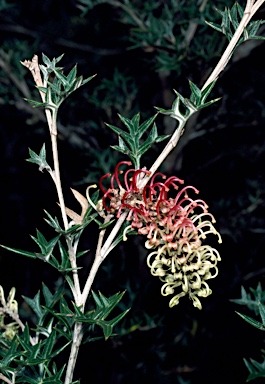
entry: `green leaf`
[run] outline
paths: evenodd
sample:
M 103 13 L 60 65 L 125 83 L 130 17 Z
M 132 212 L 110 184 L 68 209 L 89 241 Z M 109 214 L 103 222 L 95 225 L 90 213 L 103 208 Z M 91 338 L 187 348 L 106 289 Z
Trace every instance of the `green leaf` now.
M 72 340 L 71 340 L 65 344 L 61 347 L 53 351 L 49 357 L 50 358 L 52 359 L 61 353 L 66 347 L 72 343 Z
M 47 107 L 47 103 L 40 102 L 33 100 L 25 98 L 24 100 L 32 104 L 33 108 L 46 107 Z
M 37 238 L 36 238 L 33 236 L 30 237 L 38 244 L 38 245 L 41 251 L 41 254 L 36 253 L 36 257 L 37 256 L 44 259 L 45 261 L 49 262 L 49 259 L 52 253 L 54 248 L 58 242 L 61 235 L 60 234 L 53 238 L 49 241 L 47 241 L 41 232 L 37 230 Z
M 47 325 L 40 326 L 42 325 L 37 324 L 35 330 L 37 334 L 38 333 L 45 336 L 47 339 L 51 333 L 53 328 L 54 318 L 52 317 L 49 321 Z
M 155 142 L 157 143 L 161 142 L 170 137 L 170 135 L 162 135 L 157 137 L 156 136 Z
M 50 314 L 54 312 L 53 308 L 57 302 L 63 300 L 63 296 L 65 292 L 65 288 L 63 283 L 58 289 L 57 289 L 54 295 L 53 295 L 45 284 L 43 284 L 43 293 L 45 301 L 46 306 L 49 307 Z M 38 319 L 38 326 L 43 326 L 44 321 L 48 313 L 40 303 L 40 293 L 38 290 L 38 292 L 33 299 L 26 297 L 22 296 L 28 304 L 36 314 Z
M 126 155 L 127 155 L 131 152 L 129 150 L 125 150 L 121 148 L 121 147 L 117 145 L 114 145 L 110 147 L 118 152 L 122 153 Z
M 1 370 L 4 369 L 9 369 L 9 365 L 14 359 L 23 355 L 23 351 L 19 350 L 18 351 L 19 342 L 18 344 L 17 338 L 13 338 L 13 339 L 8 349 L 6 350 L 4 355 L 1 361 Z
M 61 258 L 61 262 L 60 267 L 62 269 L 66 269 L 70 267 L 70 264 L 69 255 L 67 251 L 63 246 L 60 241 L 58 241 L 59 249 Z
M 44 219 L 46 222 L 58 232 L 63 232 L 63 229 L 61 228 L 57 218 L 55 217 L 54 219 L 45 209 L 44 211 L 47 216 L 48 216 L 49 220 L 45 218 Z
M 68 332 L 68 333 L 64 331 L 64 330 L 60 328 L 56 328 L 56 331 L 61 335 L 66 338 L 69 342 L 72 342 L 72 332 Z M 67 329 L 65 326 L 64 329 Z
M 46 306 L 50 306 L 51 302 L 52 304 L 53 296 L 51 292 L 47 286 L 43 283 L 42 284 L 42 288 L 45 301 Z
M 82 87 L 84 85 L 93 79 L 96 75 L 97 74 L 95 74 L 91 76 L 86 79 L 83 79 L 82 81 L 82 85 L 81 83 Z
M 260 330 L 265 331 L 265 325 L 264 325 L 258 321 L 257 321 L 254 319 L 248 316 L 242 314 L 238 312 L 236 312 L 238 315 L 242 317 L 242 318 L 253 326 L 259 329 Z
M 241 290 L 241 299 L 237 299 L 229 300 L 238 304 L 247 306 L 249 309 L 254 310 L 256 315 L 260 314 L 259 307 L 260 303 L 264 303 L 265 301 L 265 291 L 262 290 L 262 286 L 259 282 L 258 285 L 256 289 L 250 288 L 251 293 L 254 297 L 254 300 L 249 292 L 248 294 L 242 285 Z
M 42 54 L 42 59 L 44 63 L 45 64 L 47 65 L 45 66 L 50 66 L 51 64 L 51 62 L 49 58 L 43 53 Z
M 52 61 L 44 54 L 42 52 L 42 59 L 48 70 L 49 69 L 53 71 L 56 68 L 58 69 L 56 70 L 60 70 L 63 68 L 60 68 L 56 67 L 56 65 L 59 61 L 63 58 L 64 54 L 61 55 L 57 58 L 53 58 Z
M 244 361 L 244 362 L 246 366 L 250 373 L 247 379 L 247 383 L 248 382 L 255 379 L 265 377 L 265 360 L 261 363 L 259 363 L 256 361 L 252 359 L 251 358 L 249 363 L 245 358 Z
M 40 154 L 38 155 L 33 151 L 30 148 L 29 150 L 30 158 L 25 160 L 32 163 L 37 163 L 35 164 L 39 165 L 39 169 L 42 173 L 44 168 L 45 169 L 49 172 L 51 172 L 51 168 L 47 162 L 46 159 L 46 152 L 45 145 L 44 143 L 40 151 Z
M 92 76 L 84 80 L 82 76 L 76 77 L 77 73 L 76 65 L 72 68 L 68 75 L 64 75 L 62 67 L 57 67 L 56 65 L 61 59 L 63 55 L 60 56 L 51 60 L 45 55 L 43 54 L 42 58 L 45 65 L 39 65 L 42 72 L 45 82 L 47 82 L 47 88 L 41 87 L 44 89 L 38 88 L 45 93 L 45 103 L 41 103 L 30 100 L 27 100 L 32 103 L 34 107 L 38 107 L 43 106 L 49 109 L 53 110 L 57 110 L 63 101 L 73 92 L 78 88 L 86 83 L 92 79 L 95 75 Z M 49 76 L 52 72 L 55 76 Z M 54 79 L 51 81 L 50 79 Z
M 114 132 L 123 137 L 124 140 L 128 142 L 132 139 L 131 138 L 129 134 L 121 129 L 112 125 L 105 123 L 106 125 L 107 126 L 114 131 Z
M 192 114 L 196 112 L 198 109 L 194 103 L 191 99 L 184 98 L 178 91 L 174 90 L 175 94 L 176 93 L 177 97 L 174 101 L 170 110 L 165 110 L 161 108 L 157 108 L 161 114 L 162 113 L 168 115 L 173 118 L 177 120 L 179 124 L 184 125 L 184 124 Z
M 9 247 L 2 245 L 0 245 L 2 248 L 3 246 L 3 248 L 15 253 L 32 258 L 37 258 L 36 253 L 24 251 L 24 250 L 17 249 Z
M 72 292 L 75 292 L 75 288 L 72 278 L 68 275 L 66 275 L 65 278 L 70 287 Z
M 258 306 L 259 311 L 262 321 L 263 326 L 265 329 L 265 306 L 261 303 L 259 301 Z
M 76 257 L 78 258 L 86 254 L 87 254 L 88 250 L 83 250 L 85 251 L 81 251 L 77 253 Z
M 114 222 L 117 220 L 114 219 L 109 221 L 105 223 L 100 224 L 102 223 L 99 224 L 99 229 L 103 229 L 106 228 Z
M 200 103 L 201 99 L 201 91 L 193 82 L 189 81 L 190 88 L 192 93 L 191 96 L 191 100 L 196 104 L 194 105 L 198 105 Z
M 120 148 L 120 150 L 124 152 L 124 153 L 128 152 L 129 149 L 126 145 L 124 141 L 121 137 L 120 135 L 119 138 L 119 144 L 118 146 L 114 146 Z
M 200 100 L 202 104 L 204 104 L 207 98 L 211 92 L 213 88 L 216 83 L 217 79 L 213 81 L 205 88 L 205 89 L 201 91 L 201 100 Z
M 26 302 L 31 308 L 33 311 L 37 316 L 39 323 L 41 318 L 42 319 L 43 316 L 45 311 L 42 308 L 40 304 L 40 292 L 39 290 L 33 299 L 27 298 L 29 297 L 23 296 L 23 297 Z
M 206 21 L 206 24 L 218 31 L 224 34 L 228 38 L 229 42 L 232 38 L 236 29 L 238 28 L 239 24 L 243 17 L 244 13 L 244 10 L 237 1 L 230 9 L 226 7 L 224 11 L 219 11 L 221 10 L 216 9 L 217 12 L 221 14 L 222 18 L 221 25 L 214 23 Z M 236 47 L 246 40 L 251 39 L 255 39 L 260 38 L 256 34 L 260 26 L 264 21 L 260 20 L 254 20 L 249 23 L 245 28 L 243 32 L 243 36 L 239 40 Z M 265 39 L 262 36 L 261 39 Z
M 217 98 L 205 103 L 201 105 L 198 109 L 201 109 L 207 107 L 220 100 L 221 100 L 221 96 L 220 98 Z
M 201 91 L 195 84 L 190 81 L 189 83 L 191 91 L 191 96 L 189 100 L 194 106 L 198 110 L 206 107 L 210 105 L 219 100 L 221 99 L 219 98 L 215 99 L 208 102 L 206 102 L 207 97 L 208 97 L 212 90 L 216 82 L 216 80 L 212 82 L 205 88 L 205 89 Z
M 76 77 L 77 73 L 77 66 L 75 65 L 72 69 L 67 76 L 67 82 L 70 84 L 72 84 L 74 81 Z
M 42 354 L 45 359 L 50 358 L 51 358 L 51 353 L 54 347 L 55 343 L 57 339 L 57 335 L 55 330 L 53 330 L 49 336 L 45 341 L 44 346 L 42 353 Z
M 240 19 L 242 19 L 244 15 L 244 10 L 242 6 L 239 6 L 241 5 L 237 2 L 234 4 L 237 6 L 237 10 L 240 17 Z
M 22 383 L 26 384 L 24 383 L 33 384 L 39 384 L 40 382 L 39 377 L 38 379 L 26 376 L 23 375 L 23 377 L 16 379 L 16 383 Z
M 211 22 L 205 20 L 205 23 L 211 27 L 219 32 L 223 33 L 222 27 L 218 24 Z
M 66 76 L 64 75 L 59 71 L 55 69 L 54 68 L 54 73 L 55 75 L 60 81 L 64 87 L 68 86 L 69 84 L 69 83 Z
M 149 128 L 154 122 L 157 116 L 157 114 L 155 114 L 155 115 L 151 117 L 141 124 L 137 130 L 137 133 L 139 138 L 139 140 L 142 136 Z M 139 126 L 139 122 L 138 120 L 138 124 Z M 140 118 L 140 115 L 139 116 Z
M 89 311 L 84 314 L 78 309 L 80 308 L 75 307 L 76 313 L 75 321 L 87 323 L 93 325 L 93 324 L 97 325 L 101 327 L 103 331 L 105 339 L 109 338 L 113 333 L 113 327 L 127 314 L 128 310 L 126 310 L 111 320 L 105 320 L 110 314 L 112 310 L 116 307 L 123 296 L 125 292 L 121 293 L 118 293 L 108 298 L 101 293 L 97 294 L 92 291 L 92 295 L 96 305 L 96 309 Z
M 132 161 L 136 169 L 140 169 L 140 161 L 142 156 L 156 141 L 161 136 L 158 136 L 157 131 L 155 124 L 153 126 L 146 140 L 143 143 L 142 138 L 143 134 L 147 132 L 147 131 L 151 126 L 153 124 L 157 114 L 148 119 L 141 124 L 140 123 L 140 114 L 138 113 L 131 119 L 126 118 L 120 114 L 119 117 L 120 119 L 125 126 L 127 131 L 112 125 L 106 124 L 109 128 L 113 130 L 119 137 L 119 145 L 112 146 L 112 148 L 122 153 L 127 155 Z M 165 135 L 161 137 L 161 141 L 166 138 Z

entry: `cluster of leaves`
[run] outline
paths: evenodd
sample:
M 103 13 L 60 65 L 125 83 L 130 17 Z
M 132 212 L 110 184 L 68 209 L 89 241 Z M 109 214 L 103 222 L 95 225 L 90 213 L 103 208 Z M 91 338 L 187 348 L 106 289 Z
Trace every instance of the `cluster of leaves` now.
M 158 143 L 166 139 L 169 135 L 163 135 L 159 136 L 157 130 L 156 124 L 154 122 L 156 115 L 152 117 L 140 124 L 140 114 L 138 113 L 131 119 L 126 118 L 120 115 L 119 114 L 120 119 L 127 129 L 129 131 L 127 132 L 118 127 L 108 124 L 106 125 L 118 135 L 119 139 L 119 145 L 112 146 L 112 148 L 128 156 L 132 161 L 136 169 L 140 169 L 140 160 L 143 154 L 151 148 L 153 144 Z M 152 124 L 154 124 L 146 140 L 142 142 L 141 140 L 143 135 Z
M 101 293 L 97 294 L 93 292 L 92 296 L 96 305 L 95 309 L 91 309 L 84 313 L 76 306 L 71 310 L 68 302 L 65 297 L 66 291 L 62 285 L 53 296 L 50 290 L 43 284 L 43 295 L 46 303 L 43 307 L 40 302 L 40 293 L 39 291 L 33 299 L 26 297 L 23 298 L 33 311 L 36 319 L 36 335 L 32 340 L 28 326 L 26 326 L 22 334 L 17 334 L 11 341 L 7 340 L 3 337 L 0 340 L 2 344 L 2 349 L 0 353 L 3 359 L 0 363 L 0 369 L 7 377 L 16 375 L 16 382 L 28 382 L 34 384 L 41 383 L 62 383 L 61 378 L 64 368 L 57 371 L 55 363 L 52 363 L 53 359 L 62 352 L 65 347 L 72 342 L 73 328 L 75 323 L 80 322 L 84 323 L 84 329 L 87 334 L 84 343 L 102 338 L 102 336 L 95 336 L 94 326 L 98 326 L 102 328 L 105 340 L 113 335 L 113 328 L 126 314 L 129 310 L 125 310 L 110 320 L 107 318 L 120 301 L 124 293 L 118 293 L 108 298 Z M 71 271 L 68 255 L 66 249 L 62 245 L 59 239 L 61 235 L 59 235 L 48 242 L 38 230 L 36 238 L 32 236 L 33 240 L 40 246 L 41 253 L 24 251 L 7 247 L 5 248 L 28 257 L 39 258 L 47 262 L 65 275 L 65 278 L 71 288 L 73 283 L 67 272 Z M 58 244 L 60 252 L 61 259 L 60 261 L 53 255 L 53 251 L 56 244 Z M 54 349 L 55 345 L 62 335 L 67 340 L 61 347 Z M 53 219 L 48 213 L 48 222 L 59 230 L 57 219 Z M 81 228 L 74 227 L 67 235 L 71 232 L 72 236 L 79 236 Z M 81 256 L 85 252 L 80 252 L 77 256 Z M 55 308 L 56 303 L 58 308 Z
M 117 134 L 119 138 L 119 144 L 112 146 L 113 149 L 126 155 L 131 159 L 136 169 L 140 169 L 140 162 L 142 155 L 150 149 L 154 144 L 162 141 L 169 137 L 169 135 L 158 135 L 156 124 L 154 122 L 156 115 L 152 117 L 140 124 L 140 114 L 138 112 L 131 120 L 120 115 L 118 116 L 127 129 L 128 132 L 110 124 L 106 125 Z M 162 108 L 157 108 L 159 112 L 168 115 L 178 121 L 180 125 L 183 125 L 191 115 L 197 111 L 210 105 L 219 100 L 219 98 L 206 102 L 206 100 L 215 85 L 215 81 L 208 85 L 204 90 L 200 90 L 191 80 L 189 83 L 191 91 L 191 95 L 189 99 L 182 96 L 179 92 L 175 91 L 177 97 L 169 111 Z M 143 135 L 152 124 L 154 124 L 146 140 L 142 140 Z
M 250 324 L 256 328 L 260 330 L 265 331 L 265 290 L 262 290 L 261 284 L 259 283 L 256 289 L 250 288 L 251 293 L 247 293 L 243 286 L 241 289 L 241 298 L 230 300 L 236 303 L 247 307 L 255 312 L 255 314 L 259 314 L 261 321 L 255 319 L 246 315 L 236 312 L 237 314 Z M 244 360 L 245 364 L 249 371 L 249 375 L 246 381 L 250 381 L 257 378 L 265 377 L 265 356 L 263 353 L 263 361 L 260 363 L 251 358 L 248 362 L 245 358 Z
M 30 236 L 39 247 L 40 251 L 38 252 L 30 252 L 1 245 L 3 248 L 21 255 L 32 258 L 38 258 L 54 267 L 60 272 L 64 274 L 71 287 L 72 281 L 68 273 L 72 271 L 67 251 L 60 238 L 62 236 L 67 238 L 77 245 L 80 239 L 80 237 L 83 231 L 92 221 L 96 221 L 101 226 L 101 222 L 96 220 L 97 213 L 95 212 L 91 215 L 92 207 L 90 206 L 87 211 L 82 224 L 77 224 L 72 226 L 67 230 L 62 229 L 57 218 L 52 216 L 47 212 L 45 212 L 47 216 L 45 220 L 58 234 L 50 240 L 47 240 L 41 232 L 37 230 L 37 237 Z M 96 201 L 98 198 L 98 191 L 92 195 L 92 201 Z M 58 246 L 60 257 L 56 256 L 54 252 L 56 246 Z M 84 255 L 87 251 L 82 251 L 77 254 L 77 258 L 78 258 Z
M 217 24 L 218 23 L 210 22 L 206 21 L 207 24 L 216 30 L 222 33 L 226 36 L 229 41 L 231 40 L 244 14 L 244 10 L 242 6 L 237 2 L 236 2 L 230 10 L 227 6 L 224 11 L 222 11 L 216 8 L 217 11 L 222 17 L 221 25 Z M 243 42 L 252 39 L 257 39 L 264 40 L 265 38 L 262 36 L 258 36 L 257 33 L 260 27 L 265 22 L 262 20 L 254 20 L 249 23 L 246 27 L 242 36 L 239 40 L 235 48 Z
M 72 342 L 73 327 L 76 322 L 83 322 L 83 328 L 86 337 L 85 342 L 87 342 L 102 338 L 102 336 L 95 337 L 94 327 L 98 326 L 102 328 L 105 340 L 113 335 L 113 328 L 126 314 L 129 310 L 126 310 L 111 319 L 107 319 L 112 311 L 118 304 L 122 298 L 124 293 L 118 293 L 108 298 L 101 293 L 97 294 L 92 291 L 92 297 L 95 303 L 95 307 L 84 313 L 76 306 L 71 310 L 67 301 L 67 292 L 62 284 L 53 295 L 46 285 L 43 283 L 42 292 L 45 304 L 41 305 L 41 295 L 39 291 L 33 299 L 26 297 L 24 299 L 34 313 L 35 321 L 35 328 L 30 330 L 27 324 L 22 332 L 16 334 L 11 341 L 1 335 L 0 340 L 1 347 L 0 352 L 1 359 L 0 364 L 0 371 L 7 377 L 13 380 L 15 377 L 16 383 L 23 383 L 38 384 L 42 383 L 51 384 L 60 384 L 64 382 L 61 379 L 65 366 L 58 370 L 54 359 Z M 34 337 L 30 336 L 34 333 Z
M 210 3 L 203 5 L 199 2 L 181 0 L 176 2 L 172 0 L 163 4 L 159 1 L 155 0 L 143 2 L 137 0 L 133 1 L 126 1 L 100 0 L 96 1 L 86 0 L 79 0 L 79 7 L 85 14 L 96 6 L 103 4 L 109 4 L 119 10 L 118 16 L 121 24 L 130 25 L 130 32 L 127 38 L 130 45 L 130 49 L 141 48 L 148 53 L 152 53 L 155 60 L 156 69 L 160 71 L 165 70 L 172 71 L 176 71 L 180 74 L 183 66 L 187 65 L 188 61 L 200 57 L 209 58 L 217 54 L 220 47 L 220 41 L 217 45 L 216 35 L 207 36 L 207 44 L 205 40 L 205 32 L 206 28 L 204 20 L 209 18 L 212 20 L 218 16 L 213 14 Z
M 52 110 L 57 110 L 62 103 L 71 93 L 91 80 L 95 75 L 88 77 L 90 78 L 85 79 L 81 76 L 77 77 L 77 69 L 75 65 L 66 77 L 63 73 L 63 67 L 57 67 L 56 64 L 62 59 L 63 55 L 60 56 L 51 60 L 47 56 L 42 53 L 42 59 L 45 65 L 38 65 L 43 75 L 43 81 L 45 86 L 39 86 L 38 89 L 45 94 L 45 102 L 38 102 L 33 100 L 27 99 L 34 107 L 43 107 L 48 108 Z M 55 75 L 53 81 L 49 81 L 51 75 Z
M 7 0 L 1 0 L 0 3 L 0 12 L 13 6 L 12 4 L 9 4 L 5 1 Z
M 193 82 L 189 81 L 190 88 L 191 90 L 191 94 L 190 98 L 184 98 L 180 93 L 175 90 L 173 91 L 176 93 L 177 97 L 173 103 L 171 110 L 166 110 L 162 108 L 157 108 L 160 112 L 173 118 L 177 120 L 181 124 L 186 121 L 191 115 L 197 111 L 206 107 L 221 99 L 219 98 L 215 99 L 208 102 L 205 101 L 211 92 L 214 86 L 216 81 L 214 81 L 208 85 L 205 89 L 201 90 L 196 86 Z
M 107 78 L 103 79 L 98 86 L 94 87 L 91 95 L 87 98 L 89 102 L 94 104 L 96 108 L 105 111 L 107 115 L 110 120 L 113 118 L 113 114 L 118 111 L 122 110 L 125 115 L 132 112 L 134 105 L 133 105 L 137 95 L 137 87 L 134 78 L 121 72 L 116 66 L 114 72 L 111 78 Z

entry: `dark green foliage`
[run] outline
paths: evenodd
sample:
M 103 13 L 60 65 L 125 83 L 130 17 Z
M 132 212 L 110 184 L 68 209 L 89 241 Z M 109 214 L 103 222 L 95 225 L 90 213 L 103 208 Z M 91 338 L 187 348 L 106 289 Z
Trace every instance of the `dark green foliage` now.
M 132 161 L 136 169 L 140 169 L 140 162 L 142 155 L 150 149 L 153 144 L 160 142 L 166 139 L 169 136 L 167 135 L 158 136 L 157 128 L 154 122 L 156 115 L 155 115 L 139 125 L 140 121 L 140 114 L 136 114 L 131 120 L 120 115 L 118 116 L 122 122 L 126 127 L 128 132 L 112 125 L 108 124 L 106 125 L 118 135 L 119 139 L 119 145 L 112 146 L 112 148 L 128 156 Z M 142 142 L 142 137 L 147 130 L 153 123 L 153 126 L 146 140 Z
M 248 382 L 255 379 L 265 377 L 265 358 L 262 363 L 258 363 L 258 362 L 252 359 L 251 358 L 249 363 L 245 358 L 244 360 L 245 364 L 248 369 L 250 373 L 246 381 Z
M 231 9 L 227 8 L 223 11 L 216 8 L 216 11 L 222 16 L 222 20 L 221 25 L 211 22 L 206 21 L 207 24 L 219 32 L 224 33 L 230 42 L 244 14 L 244 10 L 242 6 L 237 2 L 236 2 Z M 263 40 L 265 37 L 256 35 L 260 27 L 264 22 L 263 20 L 256 20 L 250 22 L 245 29 L 242 38 L 238 42 L 237 46 L 243 42 L 249 39 L 258 39 Z
M 256 320 L 253 318 L 237 312 L 235 312 L 251 325 L 256 328 L 260 330 L 265 331 L 265 305 L 263 304 L 265 301 L 265 291 L 263 291 L 260 282 L 256 289 L 250 288 L 251 292 L 254 297 L 252 300 L 251 294 L 247 293 L 243 286 L 241 289 L 241 299 L 230 300 L 238 304 L 246 306 L 250 309 L 255 311 L 256 314 L 258 310 L 258 313 L 261 319 L 261 322 Z M 250 359 L 250 363 L 247 359 L 244 359 L 245 364 L 248 369 L 250 374 L 247 379 L 247 382 L 257 378 L 265 377 L 265 360 L 261 363 L 259 363 L 253 359 Z
M 239 299 L 233 299 L 229 301 L 231 301 L 238 304 L 245 306 L 246 306 L 250 309 L 255 311 L 257 315 L 260 311 L 259 306 L 260 308 L 260 303 L 265 303 L 265 289 L 263 292 L 260 282 L 259 282 L 256 289 L 252 288 L 249 289 L 251 293 L 247 293 L 247 292 L 243 286 L 241 288 L 241 298 Z
M 200 90 L 195 84 L 190 81 L 189 83 L 191 91 L 191 95 L 189 99 L 183 97 L 178 91 L 174 90 L 177 96 L 176 100 L 174 101 L 171 110 L 166 110 L 162 108 L 157 108 L 160 113 L 167 115 L 177 120 L 178 120 L 179 124 L 183 124 L 191 115 L 199 110 L 211 105 L 221 99 L 219 98 L 215 99 L 208 102 L 205 101 L 211 92 L 214 86 L 216 81 L 213 82 L 207 86 L 204 90 Z
M 29 99 L 25 99 L 29 102 L 35 107 L 43 107 L 56 111 L 65 99 L 78 88 L 84 85 L 92 79 L 95 75 L 88 77 L 90 78 L 85 79 L 81 76 L 77 77 L 77 70 L 75 65 L 66 77 L 62 72 L 63 67 L 57 67 L 56 64 L 62 59 L 63 55 L 62 55 L 57 58 L 50 60 L 46 55 L 42 54 L 42 59 L 45 65 L 40 65 L 40 68 L 43 75 L 43 86 L 37 86 L 38 89 L 45 94 L 45 101 L 43 103 Z M 48 80 L 52 74 L 55 76 L 52 82 Z
M 130 33 L 124 38 L 128 40 L 130 49 L 137 49 L 141 48 L 145 51 L 152 54 L 154 58 L 156 71 L 176 71 L 179 75 L 190 60 L 190 62 L 199 57 L 206 59 L 216 55 L 216 36 L 208 34 L 206 39 L 206 31 L 204 19 L 213 18 L 217 18 L 212 9 L 212 5 L 206 2 L 199 3 L 184 0 L 178 1 L 168 1 L 164 4 L 157 0 L 145 1 L 117 1 L 107 0 L 103 1 L 79 0 L 80 8 L 86 16 L 90 11 L 103 4 L 108 4 L 112 9 L 116 8 L 119 22 L 130 27 Z M 220 1 L 221 6 L 227 5 L 227 1 Z
M 113 327 L 127 314 L 127 309 L 110 320 L 106 319 L 119 303 L 124 293 L 116 294 L 108 298 L 101 294 L 91 293 L 96 306 L 96 308 L 83 314 L 78 307 L 74 306 L 74 311 L 71 310 L 65 296 L 66 292 L 63 285 L 53 294 L 44 283 L 42 289 L 42 294 L 46 305 L 41 305 L 41 295 L 40 290 L 33 299 L 26 297 L 24 299 L 34 313 L 36 326 L 32 331 L 27 324 L 24 330 L 18 334 L 11 340 L 7 340 L 1 336 L 0 341 L 0 355 L 1 359 L 0 364 L 0 369 L 6 376 L 10 378 L 14 375 L 17 383 L 62 383 L 61 378 L 64 371 L 64 366 L 58 371 L 54 360 L 72 341 L 73 327 L 76 321 L 84 323 L 84 331 L 93 334 L 94 325 L 97 325 L 102 328 L 105 339 L 113 335 Z M 86 342 L 96 339 L 90 336 L 86 338 Z M 57 343 L 63 336 L 63 342 Z
M 42 382 L 49 383 L 62 383 L 61 378 L 64 368 L 57 371 L 56 364 L 51 362 L 55 357 L 61 353 L 69 343 L 64 344 L 58 348 L 55 349 L 55 345 L 58 339 L 58 332 L 54 329 L 52 329 L 52 322 L 48 322 L 48 326 L 44 327 L 44 322 L 46 311 L 41 309 L 38 295 L 32 300 L 25 298 L 32 308 L 38 319 L 38 332 L 34 338 L 31 337 L 31 332 L 27 324 L 24 330 L 21 334 L 17 335 L 10 341 L 5 340 L 1 337 L 0 342 L 2 346 L 0 353 L 2 358 L 0 363 L 1 371 L 8 377 L 16 377 L 15 382 L 20 383 L 24 382 L 37 384 Z M 45 287 L 46 293 L 47 296 L 47 287 Z M 51 364 L 52 369 L 49 368 Z
M 113 335 L 113 328 L 118 322 L 122 320 L 129 310 L 128 309 L 124 311 L 111 320 L 105 320 L 109 315 L 118 304 L 123 297 L 124 293 L 118 293 L 108 298 L 101 293 L 100 292 L 98 296 L 95 292 L 92 292 L 92 296 L 94 300 L 96 305 L 96 309 L 87 312 L 83 315 L 76 307 L 76 315 L 75 321 L 86 323 L 93 325 L 97 325 L 101 327 L 103 331 L 105 339 L 107 339 Z

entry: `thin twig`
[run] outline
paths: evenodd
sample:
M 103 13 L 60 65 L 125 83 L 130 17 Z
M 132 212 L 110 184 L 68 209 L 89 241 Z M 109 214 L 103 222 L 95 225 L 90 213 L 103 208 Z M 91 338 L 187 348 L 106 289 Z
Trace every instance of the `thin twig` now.
M 8 64 L 5 56 L 2 50 L 0 50 L 0 66 L 2 69 L 8 76 L 14 84 L 18 89 L 18 90 L 22 92 L 22 93 L 26 98 L 30 98 L 30 93 L 29 89 L 25 80 L 19 79 L 18 78 L 13 72 L 9 65 Z
M 110 247 L 117 234 L 126 218 L 128 213 L 126 212 L 124 212 L 119 218 L 110 234 L 105 242 L 105 243 L 101 250 L 101 255 L 103 258 L 104 259 L 108 253 L 108 250 Z
M 236 45 L 246 26 L 249 22 L 251 18 L 258 9 L 264 2 L 265 0 L 258 0 L 254 7 L 251 9 L 252 4 L 254 0 L 248 0 L 242 20 L 239 25 L 234 35 L 216 67 L 205 83 L 201 90 L 203 90 L 218 77 L 220 73 L 224 68 L 227 64 Z M 156 171 L 163 162 L 170 152 L 174 149 L 178 142 L 188 119 L 186 119 L 178 125 L 170 140 L 150 169 L 151 175 L 145 178 L 141 183 L 141 187 L 143 187 L 149 179 Z M 190 118 L 192 114 L 190 114 L 189 117 Z
M 217 79 L 220 74 L 224 69 L 229 61 L 234 49 L 247 25 L 250 21 L 253 16 L 264 2 L 265 0 L 258 0 L 254 5 L 254 0 L 248 0 L 244 12 L 244 14 L 234 34 L 222 56 L 218 63 L 209 77 L 202 88 L 203 90 L 211 83 Z
M 143 30 L 141 31 L 147 32 L 148 30 L 148 29 L 142 20 L 138 16 L 133 9 L 129 7 L 122 3 L 123 2 L 113 0 L 109 0 L 109 4 L 122 8 L 134 21 L 139 28 Z
M 85 304 L 93 282 L 99 267 L 104 259 L 104 257 L 102 257 L 101 250 L 104 237 L 106 230 L 107 229 L 102 229 L 99 234 L 98 242 L 97 247 L 95 258 L 88 277 L 82 293 L 82 302 Z
M 71 241 L 67 236 L 66 239 L 68 250 L 69 260 L 71 265 L 73 278 L 74 286 L 75 290 L 71 292 L 73 292 L 73 294 L 75 302 L 78 306 L 82 306 L 81 293 L 81 291 L 79 279 L 77 267 L 76 257 L 76 253 Z
M 1 373 L 0 374 L 0 379 L 9 384 L 13 384 L 12 381 L 11 381 L 5 376 Z
M 65 230 L 67 230 L 69 227 L 64 199 L 61 182 L 59 160 L 58 154 L 57 139 L 57 110 L 55 109 L 51 110 L 46 107 L 45 112 L 49 128 L 52 146 L 53 161 L 54 165 L 54 170 L 51 174 L 52 178 L 55 183 L 56 188 L 58 197 Z M 68 248 L 69 258 L 71 265 L 75 290 L 73 293 L 76 304 L 80 305 L 81 292 L 80 285 L 77 268 L 76 257 L 72 244 L 69 238 L 66 237 L 67 241 Z M 47 87 L 46 81 L 43 81 L 42 78 L 38 62 L 38 56 L 35 54 L 31 61 L 26 59 L 22 64 L 28 68 L 31 72 L 33 76 L 35 82 L 38 87 Z M 43 102 L 45 102 L 45 94 L 43 91 L 39 90 L 40 95 Z
M 194 19 L 190 21 L 187 29 L 185 32 L 184 40 L 183 41 L 180 45 L 179 48 L 185 48 L 189 47 L 192 40 L 193 39 L 199 24 L 198 19 L 197 17 L 194 21 Z M 206 7 L 208 0 L 203 0 L 203 1 L 198 10 L 200 12 L 198 13 L 203 13 Z
M 51 137 L 53 158 L 54 166 L 54 172 L 55 178 L 54 179 L 57 192 L 65 230 L 69 228 L 66 212 L 64 200 L 61 183 L 59 161 L 58 157 L 57 140 L 57 127 L 56 122 L 57 114 L 56 110 L 53 110 L 53 114 L 50 109 L 46 108 L 45 111 Z M 32 60 L 26 60 L 20 63 L 28 68 L 32 74 L 35 82 L 38 87 L 46 87 L 48 84 L 44 84 L 42 78 L 38 62 L 38 56 L 34 54 Z M 43 91 L 39 90 L 40 95 L 43 103 L 45 101 L 45 94 Z

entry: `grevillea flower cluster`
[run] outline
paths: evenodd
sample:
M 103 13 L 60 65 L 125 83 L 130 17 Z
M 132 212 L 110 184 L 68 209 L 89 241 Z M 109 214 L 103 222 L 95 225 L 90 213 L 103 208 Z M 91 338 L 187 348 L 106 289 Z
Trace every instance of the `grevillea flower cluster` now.
M 152 250 L 146 259 L 152 275 L 158 276 L 163 283 L 161 290 L 162 296 L 173 295 L 169 303 L 170 308 L 177 304 L 182 296 L 189 295 L 195 307 L 201 309 L 201 303 L 198 297 L 207 297 L 212 293 L 207 281 L 218 275 L 217 262 L 221 260 L 219 253 L 209 245 L 204 244 L 207 235 L 212 234 L 216 235 L 220 244 L 221 236 L 214 227 L 215 220 L 213 215 L 209 213 L 207 204 L 201 199 L 191 199 L 190 194 L 198 194 L 198 190 L 192 186 L 186 186 L 180 189 L 184 181 L 174 176 L 168 178 L 160 172 L 154 174 L 143 188 L 138 187 L 140 180 L 146 175 L 150 177 L 150 171 L 143 169 L 136 170 L 132 168 L 122 171 L 121 166 L 132 166 L 131 162 L 124 161 L 117 164 L 113 175 L 108 173 L 100 178 L 100 187 L 103 194 L 102 203 L 105 210 L 119 217 L 123 211 L 128 211 L 127 220 L 131 223 L 125 230 L 123 236 L 126 241 L 126 232 L 132 228 L 142 235 L 146 236 L 145 248 Z M 103 186 L 109 178 L 110 182 L 108 187 Z

